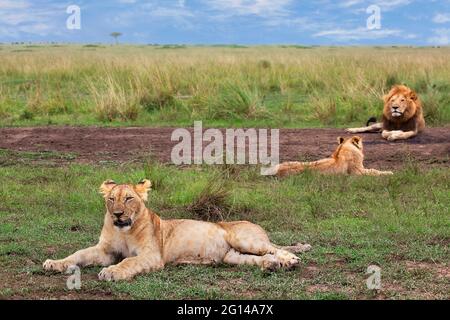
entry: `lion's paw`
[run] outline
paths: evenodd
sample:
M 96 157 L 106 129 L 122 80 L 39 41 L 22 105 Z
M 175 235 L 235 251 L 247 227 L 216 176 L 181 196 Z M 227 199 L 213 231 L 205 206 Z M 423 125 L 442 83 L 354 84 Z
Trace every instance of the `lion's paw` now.
M 292 269 L 296 267 L 300 264 L 300 258 L 296 256 L 296 255 L 286 251 L 282 250 L 281 250 L 277 252 L 276 256 L 280 262 L 282 267 L 286 269 Z
M 313 247 L 309 244 L 306 244 L 298 243 L 294 245 L 300 249 L 298 249 L 299 251 L 297 252 L 306 252 L 311 250 L 312 248 Z
M 391 131 L 386 131 L 382 132 L 382 137 L 387 140 L 389 141 L 393 141 L 397 140 L 401 138 L 403 134 L 403 131 L 399 130 L 395 130 Z
M 274 255 L 270 254 L 267 254 L 263 256 L 263 257 L 261 269 L 264 271 L 274 271 L 280 268 L 281 266 L 280 262 L 279 261 Z
M 99 280 L 108 281 L 114 281 L 127 280 L 130 278 L 126 273 L 116 266 L 110 266 L 112 267 L 103 268 L 98 275 Z
M 66 271 L 72 264 L 70 262 L 63 260 L 55 260 L 47 259 L 43 264 L 43 269 L 47 271 L 57 271 L 62 273 Z
M 389 141 L 394 141 L 400 139 L 400 136 L 397 134 L 393 134 L 389 135 L 386 139 Z

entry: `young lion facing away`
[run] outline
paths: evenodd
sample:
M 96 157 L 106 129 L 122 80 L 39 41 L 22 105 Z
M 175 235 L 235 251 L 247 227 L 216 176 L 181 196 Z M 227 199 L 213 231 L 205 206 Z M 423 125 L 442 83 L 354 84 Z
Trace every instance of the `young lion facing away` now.
M 260 226 L 244 221 L 213 223 L 190 220 L 164 220 L 150 210 L 146 208 L 145 203 L 151 184 L 149 180 L 144 180 L 136 185 L 119 185 L 109 179 L 101 185 L 100 190 L 104 196 L 106 204 L 106 211 L 103 227 L 98 244 L 92 247 L 78 251 L 62 260 L 46 260 L 43 265 L 43 269 L 63 272 L 72 265 L 84 266 L 95 265 L 105 266 L 98 275 L 100 280 L 114 281 L 131 279 L 138 274 L 163 269 L 166 264 L 214 264 L 219 263 L 256 265 L 263 269 L 272 270 L 283 267 L 288 269 L 299 265 L 299 258 L 291 252 L 300 252 L 309 250 L 311 246 L 299 244 L 291 247 L 279 247 L 271 243 L 266 233 Z M 120 258 L 125 258 L 120 262 L 114 265 Z
M 368 169 L 364 168 L 363 161 L 364 159 L 362 137 L 354 136 L 351 138 L 345 139 L 341 137 L 338 138 L 339 146 L 330 158 L 323 159 L 312 162 L 286 162 L 275 166 L 269 169 L 269 175 L 275 175 L 282 177 L 302 172 L 306 170 L 311 170 L 323 173 L 336 174 L 371 175 L 375 176 L 384 175 L 392 175 L 392 171 L 381 171 L 374 169 Z
M 368 123 L 366 127 L 358 128 L 351 128 L 346 130 L 350 133 L 377 132 L 382 131 L 382 138 L 392 141 L 402 139 L 407 139 L 415 136 L 425 128 L 425 122 L 423 114 L 421 101 L 415 92 L 406 86 L 401 85 L 397 85 L 392 88 L 388 94 L 384 96 L 384 103 L 382 123 L 376 123 L 372 125 Z

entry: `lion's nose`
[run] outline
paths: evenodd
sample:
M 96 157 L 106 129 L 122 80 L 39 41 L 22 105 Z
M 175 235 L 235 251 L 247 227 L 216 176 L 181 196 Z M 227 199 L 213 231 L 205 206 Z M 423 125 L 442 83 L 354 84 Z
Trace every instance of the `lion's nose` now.
M 113 214 L 116 218 L 120 218 L 124 213 L 124 211 L 114 211 Z
M 397 110 L 399 107 L 400 106 L 394 105 L 391 107 L 395 110 Z

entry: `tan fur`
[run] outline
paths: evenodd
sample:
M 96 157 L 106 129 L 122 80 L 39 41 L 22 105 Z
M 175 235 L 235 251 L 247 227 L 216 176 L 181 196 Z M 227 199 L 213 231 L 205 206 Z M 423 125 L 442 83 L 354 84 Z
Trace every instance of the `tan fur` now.
M 425 122 L 421 102 L 418 96 L 414 91 L 407 87 L 402 85 L 397 85 L 392 88 L 388 94 L 383 97 L 384 103 L 382 123 L 377 123 L 367 127 L 346 129 L 351 133 L 376 132 L 381 131 L 384 139 L 391 141 L 402 139 L 407 139 L 415 136 L 425 128 Z
M 311 246 L 299 244 L 293 247 L 279 247 L 271 243 L 265 231 L 257 225 L 244 221 L 213 223 L 190 220 L 164 220 L 147 208 L 144 203 L 151 185 L 150 181 L 144 180 L 137 185 L 118 185 L 109 179 L 103 183 L 99 190 L 104 196 L 106 204 L 106 211 L 103 227 L 98 244 L 90 248 L 81 250 L 61 260 L 46 260 L 43 265 L 44 270 L 52 270 L 63 272 L 73 265 L 83 266 L 94 265 L 100 265 L 105 267 L 99 274 L 99 279 L 108 281 L 132 279 L 137 274 L 163 269 L 166 264 L 215 264 L 220 263 L 257 265 L 263 269 L 292 268 L 299 264 L 299 258 L 291 252 L 301 252 L 309 250 Z M 115 265 L 119 256 L 125 259 Z
M 381 171 L 373 169 L 365 169 L 363 163 L 364 158 L 362 138 L 355 136 L 354 137 L 346 139 L 339 137 L 338 140 L 339 145 L 331 157 L 312 162 L 285 162 L 274 167 L 272 173 L 280 177 L 298 173 L 308 170 L 318 171 L 322 173 L 335 174 L 373 175 L 375 176 L 382 175 L 390 175 L 394 173 L 387 171 Z

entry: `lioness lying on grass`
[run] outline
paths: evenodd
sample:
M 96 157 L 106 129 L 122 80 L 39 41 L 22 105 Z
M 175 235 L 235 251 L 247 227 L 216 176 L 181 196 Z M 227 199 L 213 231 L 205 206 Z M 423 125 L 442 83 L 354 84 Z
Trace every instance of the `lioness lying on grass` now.
M 246 221 L 213 223 L 190 220 L 163 220 L 157 215 L 145 207 L 145 202 L 152 183 L 148 180 L 144 180 L 136 185 L 119 185 L 109 179 L 101 185 L 100 190 L 106 201 L 106 211 L 103 228 L 97 245 L 77 252 L 61 260 L 46 260 L 43 265 L 44 270 L 52 270 L 63 272 L 72 265 L 84 266 L 93 265 L 105 266 L 98 275 L 100 280 L 123 280 L 130 279 L 138 274 L 162 269 L 167 263 L 178 264 L 214 264 L 224 262 L 230 264 L 243 264 L 256 265 L 264 269 L 273 270 L 279 268 L 291 268 L 299 265 L 299 258 L 292 253 L 310 250 L 310 245 L 298 245 L 291 247 L 279 247 L 271 243 L 265 231 L 259 226 Z M 124 258 L 119 264 L 113 264 L 120 258 Z

